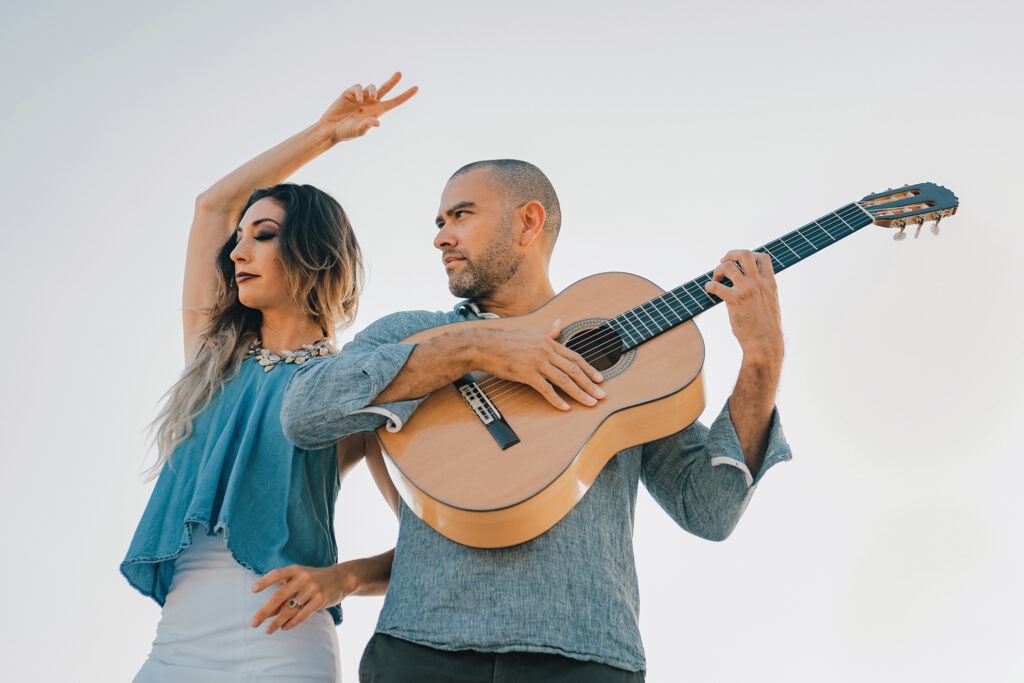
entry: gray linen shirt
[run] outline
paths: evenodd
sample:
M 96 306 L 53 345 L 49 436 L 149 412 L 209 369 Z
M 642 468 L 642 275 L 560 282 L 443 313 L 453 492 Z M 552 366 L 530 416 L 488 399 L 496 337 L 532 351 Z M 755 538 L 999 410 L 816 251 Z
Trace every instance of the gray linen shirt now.
M 640 672 L 646 665 L 638 624 L 639 600 L 632 537 L 638 482 L 642 480 L 654 499 L 684 530 L 710 540 L 724 540 L 736 525 L 758 481 L 772 465 L 792 458 L 777 415 L 773 413 L 766 458 L 755 478 L 748 472 L 726 405 L 710 429 L 699 422 L 665 438 L 622 451 L 610 460 L 580 502 L 556 525 L 536 539 L 509 548 L 477 549 L 454 543 L 431 529 L 403 504 L 400 513 L 399 534 L 390 583 L 376 631 L 443 650 L 520 651 L 552 653 Z M 476 307 L 463 301 L 453 312 L 407 312 L 392 314 L 372 324 L 335 355 L 311 360 L 296 372 L 287 390 L 281 416 L 285 434 L 302 448 L 322 448 L 352 433 L 380 428 L 400 429 L 422 399 L 375 406 L 369 404 L 400 371 L 415 346 L 401 340 L 426 328 L 480 317 Z

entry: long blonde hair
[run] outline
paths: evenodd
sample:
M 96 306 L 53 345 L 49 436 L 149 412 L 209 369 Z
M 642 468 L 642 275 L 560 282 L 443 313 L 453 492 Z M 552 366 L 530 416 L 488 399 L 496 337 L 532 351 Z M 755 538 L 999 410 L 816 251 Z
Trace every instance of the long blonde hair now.
M 354 321 L 364 280 L 364 268 L 360 248 L 343 208 L 329 195 L 312 186 L 286 183 L 253 192 L 243 212 L 260 199 L 270 197 L 285 209 L 285 218 L 278 236 L 278 244 L 287 284 L 294 301 L 319 326 L 325 337 L 331 337 L 337 329 L 346 327 Z M 153 423 L 157 460 L 146 472 L 147 479 L 155 478 L 169 461 L 175 448 L 193 435 L 193 421 L 210 403 L 226 382 L 236 375 L 249 348 L 258 339 L 262 322 L 262 313 L 240 303 L 234 281 L 234 265 L 230 256 L 236 242 L 233 235 L 221 249 L 214 264 L 219 274 L 216 301 L 210 310 L 208 322 L 200 334 L 195 355 L 178 380 L 169 390 Z

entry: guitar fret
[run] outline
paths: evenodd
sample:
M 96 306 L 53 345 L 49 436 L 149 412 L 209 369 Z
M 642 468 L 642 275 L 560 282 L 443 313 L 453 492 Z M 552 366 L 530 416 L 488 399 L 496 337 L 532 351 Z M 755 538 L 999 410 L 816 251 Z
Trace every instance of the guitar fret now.
M 633 325 L 639 331 L 640 335 L 646 338 L 650 338 L 651 334 L 651 326 L 655 324 L 650 318 L 650 314 L 648 311 L 650 301 L 636 308 L 632 311 Z
M 656 331 L 651 337 L 661 334 L 667 330 L 655 322 L 653 313 L 657 313 L 657 306 L 652 301 L 647 303 L 651 305 L 644 304 L 641 308 L 643 308 L 645 313 L 649 308 L 653 311 L 646 316 L 647 323 L 644 323 L 642 317 L 640 322 L 649 335 L 652 327 Z
M 840 237 L 836 237 L 830 229 L 834 230 L 842 226 L 839 225 L 832 222 L 832 224 L 826 226 L 826 225 L 821 226 L 826 235 L 830 238 L 833 242 L 838 240 L 842 235 Z
M 874 221 L 874 216 L 859 202 L 855 202 L 850 205 L 855 211 L 859 210 L 858 214 L 862 212 L 867 217 L 869 221 Z
M 685 316 L 681 316 L 681 320 L 685 320 L 690 318 L 706 309 L 707 307 L 698 296 L 702 294 L 707 298 L 701 287 L 694 291 L 696 283 L 692 281 L 672 290 L 680 304 L 685 312 Z M 687 298 L 683 299 L 679 297 L 679 294 L 685 294 Z
M 796 256 L 797 260 L 801 258 L 800 254 L 797 252 L 785 242 L 785 237 L 776 240 L 783 246 Z M 766 252 L 772 257 L 771 251 Z
M 702 303 L 691 289 L 690 285 L 695 283 L 691 282 L 683 285 L 677 289 L 685 293 L 697 307 L 698 311 L 703 309 Z M 683 305 L 688 313 L 693 314 L 694 312 L 684 300 Z M 703 293 L 703 288 L 700 288 L 700 292 Z
M 671 296 L 675 300 L 677 305 L 682 308 L 688 310 L 684 301 L 680 299 L 677 292 L 678 288 L 668 292 L 659 299 L 665 299 L 667 304 L 669 305 L 669 309 L 675 313 L 678 310 L 672 304 L 667 301 L 666 297 Z
M 677 290 L 671 290 L 664 295 L 657 298 L 665 303 L 668 310 L 672 315 L 672 322 L 673 326 L 677 324 L 685 319 L 684 315 L 680 312 L 680 309 L 689 313 L 689 309 L 685 301 L 680 298 Z M 669 297 L 676 303 L 674 304 L 670 301 Z
M 656 299 L 642 305 L 642 307 L 645 311 L 650 310 L 650 323 L 654 326 L 657 331 L 656 334 L 663 332 L 671 327 L 671 325 L 669 321 L 657 304 L 658 299 Z M 664 324 L 657 319 L 657 315 L 660 315 L 662 320 L 668 324 Z
M 801 229 L 799 229 L 794 232 L 799 236 L 812 247 L 812 251 L 817 249 L 812 241 L 808 239 Z
M 842 221 L 845 226 L 850 230 L 850 233 L 854 232 L 855 230 L 846 219 L 843 218 L 840 214 L 836 213 L 837 219 L 838 217 L 840 221 Z
M 698 278 L 684 285 L 685 289 L 698 306 L 697 310 L 692 312 L 692 315 L 702 312 L 717 303 L 718 299 L 707 293 L 705 289 L 705 285 L 713 280 L 713 273 L 709 272 Z M 694 292 L 690 292 L 691 288 Z
M 634 332 L 636 332 L 638 338 L 642 339 L 644 338 L 639 328 L 634 324 L 633 320 L 630 320 L 631 315 L 634 320 L 638 315 L 636 311 L 638 309 L 633 309 L 626 312 L 622 316 L 626 322 L 630 324 Z
M 630 331 L 619 325 L 616 330 L 619 333 L 620 337 L 624 337 L 625 348 L 631 348 L 643 342 L 644 341 L 634 337 Z M 619 316 L 620 319 L 623 316 Z
M 830 231 L 828 225 L 823 225 L 820 221 L 825 219 L 819 219 L 819 221 L 814 221 L 813 227 L 817 229 L 817 234 L 826 238 L 821 245 L 818 246 L 819 249 L 828 244 L 832 243 L 837 240 Z

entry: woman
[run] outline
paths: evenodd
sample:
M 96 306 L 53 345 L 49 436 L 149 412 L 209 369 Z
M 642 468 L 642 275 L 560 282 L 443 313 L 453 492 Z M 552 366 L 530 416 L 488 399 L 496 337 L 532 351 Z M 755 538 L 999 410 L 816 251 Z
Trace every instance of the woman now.
M 286 383 L 296 366 L 332 351 L 329 340 L 336 328 L 354 320 L 362 278 L 361 252 L 342 209 L 329 195 L 309 186 L 278 184 L 304 164 L 341 141 L 358 137 L 380 122 L 376 118 L 411 98 L 415 87 L 389 100 L 381 99 L 401 80 L 397 73 L 378 88 L 356 85 L 343 92 L 317 123 L 233 171 L 198 198 L 187 250 L 183 299 L 184 335 L 187 368 L 169 393 L 155 424 L 159 456 L 152 472 L 160 474 L 121 569 L 129 583 L 164 606 L 152 650 L 136 681 L 338 680 L 339 663 L 335 625 L 341 621 L 340 600 L 348 594 L 380 594 L 386 586 L 391 554 L 338 564 L 332 516 L 341 477 L 365 454 L 361 439 L 314 452 L 293 447 L 282 435 L 278 414 Z M 278 585 L 269 598 L 260 591 Z

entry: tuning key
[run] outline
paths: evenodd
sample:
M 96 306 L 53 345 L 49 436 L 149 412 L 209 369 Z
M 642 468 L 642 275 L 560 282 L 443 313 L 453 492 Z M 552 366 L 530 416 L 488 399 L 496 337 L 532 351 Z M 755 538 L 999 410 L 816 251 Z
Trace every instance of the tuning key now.
M 897 231 L 893 236 L 894 241 L 903 241 L 906 237 L 905 226 L 900 226 Z
M 934 220 L 934 221 L 930 229 L 933 235 L 938 236 L 940 232 L 939 223 L 941 219 L 941 215 Z

